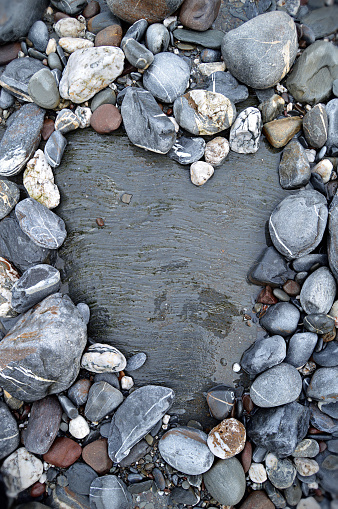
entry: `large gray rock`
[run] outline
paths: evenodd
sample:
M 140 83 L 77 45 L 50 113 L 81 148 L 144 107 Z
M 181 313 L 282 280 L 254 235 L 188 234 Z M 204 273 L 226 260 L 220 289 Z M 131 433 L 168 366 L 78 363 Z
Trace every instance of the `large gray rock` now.
M 282 363 L 269 369 L 257 377 L 251 386 L 250 391 L 250 396 L 255 405 L 264 408 L 269 408 L 284 405 L 292 402 L 296 400 L 300 394 L 302 389 L 302 380 L 300 375 L 296 368 L 286 363 Z
M 280 185 L 285 189 L 296 189 L 304 186 L 309 182 L 311 175 L 310 165 L 305 151 L 302 145 L 296 140 L 291 140 L 284 149 L 279 167 L 279 173 Z
M 239 27 L 226 33 L 222 43 L 222 54 L 227 67 L 231 73 L 240 81 L 253 88 L 264 89 L 274 86 L 288 73 L 296 57 L 298 46 L 296 28 L 292 18 L 284 12 L 275 11 L 260 15 L 248 21 Z
M 309 426 L 310 412 L 308 408 L 303 406 L 296 402 L 294 402 L 275 408 L 261 408 L 251 416 L 247 429 L 248 437 L 258 446 L 263 447 L 281 458 L 286 457 L 293 453 L 297 445 L 306 435 Z
M 336 293 L 336 282 L 330 271 L 327 267 L 321 267 L 313 272 L 305 281 L 302 287 L 300 295 L 300 301 L 303 308 L 307 314 L 316 313 L 320 313 L 327 314 L 330 310 L 334 301 Z
M 10 454 L 18 448 L 20 441 L 19 431 L 17 423 L 6 404 L 0 401 L 0 418 L 1 422 L 0 433 L 0 458 L 1 460 Z
M 321 368 L 317 369 L 311 379 L 307 392 L 307 396 L 316 400 L 325 402 L 326 403 L 333 403 L 337 401 L 338 395 L 338 367 L 331 367 L 329 368 Z
M 158 445 L 161 456 L 167 463 L 177 470 L 189 475 L 198 475 L 203 473 L 210 469 L 214 461 L 214 457 L 207 444 L 207 436 L 203 431 L 186 427 L 179 427 L 171 430 L 164 434 L 160 440 Z
M 248 278 L 250 282 L 261 286 L 269 285 L 275 287 L 281 286 L 289 279 L 294 279 L 295 274 L 289 267 L 284 258 L 273 246 L 265 248 L 254 265 L 250 270 L 248 274 Z
M 29 94 L 28 87 L 31 77 L 38 71 L 47 68 L 38 60 L 30 57 L 24 58 L 16 59 L 9 63 L 6 67 L 0 78 L 0 86 L 1 86 L 15 97 L 23 101 L 33 102 Z
M 309 332 L 303 332 L 295 334 L 290 338 L 288 346 L 287 354 L 285 360 L 287 363 L 297 368 L 302 367 L 310 358 L 317 343 L 318 338 L 317 334 Z
M 125 0 L 107 0 L 108 7 L 115 15 L 131 24 L 140 19 L 145 19 L 150 23 L 161 21 L 176 11 L 184 0 L 165 0 L 150 2 L 147 0 L 130 0 L 126 3 Z
M 132 509 L 132 497 L 123 481 L 116 476 L 112 475 L 105 475 L 105 476 L 95 478 L 91 485 L 89 496 L 91 509 Z
M 110 458 L 117 463 L 127 456 L 131 448 L 145 436 L 163 416 L 173 403 L 174 395 L 174 391 L 166 387 L 148 385 L 135 390 L 132 394 L 129 395 L 123 403 L 117 410 L 112 418 L 108 441 L 108 453 Z
M 269 220 L 269 230 L 272 241 L 277 250 L 288 259 L 298 258 L 312 252 L 318 245 L 321 241 L 325 230 L 328 214 L 326 198 L 320 193 L 314 190 L 304 190 L 292 195 L 288 196 L 279 203 L 272 213 Z
M 154 98 L 150 92 L 143 90 L 130 87 L 129 88 L 122 102 L 121 112 L 125 129 L 130 140 L 133 144 L 142 148 L 155 152 L 165 154 L 171 149 L 176 140 L 175 126 L 162 111 Z
M 338 78 L 338 48 L 329 42 L 321 41 L 317 41 L 306 48 L 297 61 L 291 73 L 286 81 L 286 86 L 296 101 L 313 105 L 328 99 L 331 94 L 333 81 Z
M 275 334 L 280 335 L 284 337 L 294 333 L 297 327 L 300 316 L 300 312 L 293 304 L 286 302 L 278 302 L 277 304 L 270 306 L 266 312 L 260 320 L 261 326 L 265 329 L 271 334 Z
M 256 375 L 263 372 L 267 369 L 279 364 L 285 359 L 286 353 L 286 344 L 284 338 L 278 335 L 265 338 L 255 341 L 244 353 L 241 359 L 241 368 L 251 375 Z
M 237 458 L 233 457 L 226 459 L 217 461 L 203 476 L 204 482 L 207 489 L 211 496 L 221 504 L 228 506 L 234 505 L 240 502 L 244 495 L 246 487 L 245 475 L 242 466 Z
M 86 326 L 83 321 L 81 314 L 68 296 L 57 293 L 46 298 L 32 310 L 24 314 L 0 343 L 0 385 L 14 397 L 28 402 L 38 400 L 49 394 L 59 393 L 68 388 L 75 380 L 79 372 L 81 355 L 86 344 Z
M 0 17 L 1 21 L 0 30 L 0 45 L 12 41 L 16 41 L 21 37 L 26 36 L 30 28 L 36 20 L 40 20 L 44 12 L 48 5 L 48 0 L 0 0 Z
M 7 128 L 4 135 L 1 140 L 0 145 L 0 174 L 7 177 L 15 175 L 19 173 L 27 162 L 33 155 L 40 142 L 41 136 L 41 131 L 45 115 L 45 111 L 34 104 L 26 104 L 19 110 L 11 124 Z

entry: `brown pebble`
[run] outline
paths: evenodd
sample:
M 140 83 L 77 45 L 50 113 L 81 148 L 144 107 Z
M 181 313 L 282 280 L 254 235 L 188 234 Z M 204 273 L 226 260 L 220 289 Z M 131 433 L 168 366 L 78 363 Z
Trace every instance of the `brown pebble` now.
M 110 104 L 103 104 L 96 108 L 91 117 L 90 123 L 94 130 L 100 134 L 108 134 L 114 131 L 119 128 L 122 122 L 122 117 L 118 109 L 114 105 Z
M 47 59 L 43 59 L 42 62 L 43 65 L 47 66 L 48 64 L 48 60 Z
M 250 414 L 254 407 L 254 405 L 249 394 L 244 394 L 242 398 L 243 406 L 246 411 L 246 412 Z
M 15 43 L 11 43 L 0 46 L 0 65 L 6 65 L 17 57 L 18 53 L 21 49 L 21 46 L 19 42 L 13 42 Z
M 35 498 L 36 497 L 38 497 L 44 494 L 46 490 L 46 486 L 45 483 L 35 482 L 37 483 L 33 484 L 30 490 L 30 495 Z
M 300 284 L 293 280 L 287 280 L 285 284 L 283 285 L 283 289 L 287 294 L 291 296 L 295 296 L 299 295 L 301 289 Z
M 129 204 L 131 202 L 132 196 L 131 194 L 125 193 L 124 193 L 121 198 L 121 201 L 126 204 Z
M 112 46 L 119 47 L 121 43 L 123 32 L 121 26 L 117 25 L 112 25 L 102 30 L 96 35 L 95 40 L 95 47 L 102 46 Z
M 326 450 L 327 448 L 327 443 L 324 441 L 320 441 L 318 442 L 319 444 L 319 451 L 322 452 Z
M 125 375 L 124 371 L 120 371 L 118 377 L 119 382 Z
M 44 121 L 44 123 L 41 132 L 42 139 L 46 142 L 54 131 L 55 130 L 54 126 L 54 122 L 52 119 L 48 118 L 47 117 Z
M 241 454 L 241 463 L 243 467 L 245 473 L 247 473 L 248 472 L 251 465 L 252 459 L 252 446 L 250 442 L 248 441 L 247 441 L 243 450 Z
M 96 218 L 96 222 L 98 226 L 103 227 L 105 224 L 104 220 L 101 218 Z
M 158 105 L 163 112 L 163 105 L 160 103 L 158 103 Z
M 258 294 L 257 302 L 270 305 L 275 304 L 279 301 L 278 300 L 273 294 L 272 288 L 268 285 L 266 287 L 262 289 L 259 295 Z
M 68 18 L 72 17 L 67 14 L 62 12 L 56 12 L 54 15 L 54 21 L 55 23 L 62 19 L 67 18 Z
M 169 116 L 173 114 L 173 109 L 172 108 L 168 108 L 166 114 Z
M 313 427 L 309 427 L 308 432 L 310 434 L 320 434 L 323 433 L 319 430 Z
M 100 13 L 101 10 L 99 2 L 95 0 L 90 0 L 84 9 L 82 13 L 83 16 L 88 19 Z
M 294 136 L 297 133 L 302 129 L 302 119 L 298 116 L 293 117 L 286 117 L 288 118 L 274 120 L 265 124 L 263 128 L 263 133 L 266 137 L 268 141 L 273 147 L 278 148 L 284 147 Z
M 56 439 L 47 453 L 43 455 L 43 460 L 57 467 L 66 468 L 70 466 L 77 461 L 81 455 L 82 449 L 78 443 L 71 439 L 67 437 L 58 437 Z
M 87 445 L 83 448 L 82 455 L 83 460 L 100 475 L 108 473 L 113 464 L 111 460 L 108 455 L 108 450 L 107 439 L 99 439 Z
M 268 497 L 265 493 L 264 491 L 253 491 L 253 492 L 248 495 L 248 496 L 241 505 L 239 509 L 275 509 L 275 506 Z
M 332 331 L 330 331 L 327 333 L 323 335 L 322 334 L 323 342 L 326 342 L 324 343 L 332 341 L 336 338 L 336 328 L 334 327 Z

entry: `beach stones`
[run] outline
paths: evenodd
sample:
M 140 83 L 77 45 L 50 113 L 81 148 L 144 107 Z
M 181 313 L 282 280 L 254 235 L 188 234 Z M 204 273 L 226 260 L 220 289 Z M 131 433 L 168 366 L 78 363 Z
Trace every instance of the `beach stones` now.
M 286 81 L 286 86 L 296 101 L 313 105 L 328 99 L 331 93 L 334 80 L 338 78 L 338 48 L 333 45 L 329 42 L 321 41 L 317 41 L 306 48 L 297 61 L 291 73 Z
M 44 150 L 44 154 L 49 165 L 54 168 L 60 165 L 62 158 L 63 154 L 67 144 L 67 140 L 59 130 L 53 132 L 47 141 Z
M 107 344 L 95 343 L 88 348 L 81 360 L 81 367 L 95 373 L 112 373 L 122 371 L 126 366 L 126 360 L 123 354 L 119 350 L 112 346 Z
M 190 70 L 189 65 L 180 57 L 172 53 L 166 52 L 156 54 L 152 63 L 148 68 L 143 75 L 143 84 L 146 89 L 151 92 L 153 96 L 159 100 L 167 103 L 171 103 L 184 93 L 189 84 Z
M 278 335 L 273 336 L 257 340 L 245 351 L 241 359 L 241 365 L 242 369 L 251 375 L 256 375 L 266 370 L 267 369 L 279 364 L 285 359 L 286 353 L 286 346 L 284 338 Z
M 122 122 L 122 117 L 118 109 L 114 105 L 110 104 L 103 104 L 96 108 L 92 115 L 90 120 L 90 124 L 97 133 L 101 134 L 108 134 L 118 129 Z
M 278 302 L 276 305 L 270 306 L 266 312 L 260 320 L 261 326 L 265 329 L 271 334 L 275 334 L 280 335 L 284 337 L 294 333 L 297 327 L 300 316 L 300 312 L 293 304 L 286 302 Z
M 127 456 L 131 448 L 145 436 L 163 416 L 171 406 L 174 398 L 174 390 L 164 387 L 152 385 L 148 385 L 137 389 L 129 395 L 116 411 L 113 416 L 109 433 L 108 442 L 108 452 L 109 456 L 113 461 L 118 463 Z
M 273 504 L 263 490 L 258 490 L 260 491 L 254 491 L 249 494 L 243 502 L 240 507 L 240 509 L 274 509 L 275 506 Z
M 46 207 L 50 209 L 57 207 L 60 202 L 60 194 L 58 188 L 54 182 L 54 176 L 51 168 L 48 163 L 44 154 L 39 148 L 35 153 L 33 158 L 29 161 L 23 175 L 23 184 L 27 191 L 30 197 L 37 201 Z
M 79 50 L 70 56 L 66 67 L 63 73 L 59 89 L 61 97 L 68 99 L 76 103 L 82 103 L 89 99 L 113 81 L 122 73 L 124 62 L 124 54 L 120 48 L 106 46 L 104 47 L 96 47 Z
M 244 85 L 240 84 L 236 79 L 230 72 L 216 71 L 211 74 L 207 79 L 205 85 L 205 89 L 209 91 L 223 94 L 226 97 L 235 104 L 236 103 L 243 101 L 248 98 L 249 93 L 248 88 Z
M 78 19 L 69 17 L 61 19 L 54 25 L 54 29 L 56 33 L 60 38 L 69 37 L 76 38 L 83 37 L 85 33 L 85 24 L 81 23 Z
M 23 447 L 21 447 L 11 454 L 3 463 L 0 470 L 3 476 L 7 495 L 11 497 L 16 497 L 19 493 L 32 485 L 39 480 L 43 472 L 43 465 L 42 461 L 34 456 Z
M 175 100 L 174 105 L 174 115 L 176 120 L 180 126 L 195 135 L 211 135 L 226 129 L 231 126 L 236 116 L 236 111 L 235 107 L 230 100 L 221 94 L 216 93 L 205 90 L 192 90 Z
M 250 418 L 247 428 L 247 432 L 250 439 L 258 446 L 263 447 L 281 458 L 286 457 L 293 453 L 298 443 L 304 438 L 307 433 L 309 425 L 310 413 L 309 409 L 296 402 L 293 402 L 282 406 L 273 408 L 259 408 Z
M 207 443 L 210 450 L 214 455 L 222 459 L 230 458 L 240 453 L 244 448 L 246 440 L 246 431 L 244 426 L 239 420 L 232 418 L 224 420 L 211 430 L 208 436 Z
M 336 293 L 336 282 L 330 271 L 327 267 L 321 267 L 313 272 L 304 282 L 300 295 L 300 301 L 303 308 L 307 314 L 316 313 L 328 313 L 330 310 L 334 301 Z
M 189 165 L 197 161 L 203 157 L 206 144 L 203 138 L 190 138 L 182 136 L 179 140 L 178 139 L 168 153 L 169 157 L 183 165 Z
M 313 353 L 313 359 L 315 363 L 322 367 L 333 367 L 338 366 L 338 341 L 331 341 L 326 345 L 325 349 L 318 352 Z
M 31 198 L 26 198 L 17 204 L 15 208 L 15 212 L 21 228 L 32 240 L 38 246 L 49 249 L 56 249 L 60 247 L 66 238 L 67 233 L 65 227 L 64 221 L 42 204 Z
M 217 136 L 211 140 L 206 144 L 204 153 L 205 161 L 215 167 L 219 166 L 223 163 L 227 156 L 229 152 L 230 148 L 228 140 L 225 137 Z
M 250 396 L 253 402 L 259 407 L 268 408 L 279 406 L 295 401 L 301 392 L 302 388 L 302 379 L 296 368 L 286 363 L 282 363 L 269 369 L 257 377 L 252 384 L 250 390 Z
M 240 81 L 251 87 L 259 89 L 265 89 L 273 86 L 281 80 L 289 71 L 296 57 L 298 46 L 296 28 L 292 18 L 284 12 L 274 11 L 257 16 L 237 28 L 226 33 L 222 43 L 222 54 L 227 67 L 231 73 Z M 275 63 L 271 67 L 271 62 Z
M 29 311 L 21 317 L 0 344 L 1 361 L 0 382 L 2 387 L 9 392 L 12 396 L 25 401 L 35 401 L 49 394 L 58 393 L 68 388 L 74 381 L 79 372 L 80 364 L 79 360 L 86 343 L 86 327 L 82 320 L 81 315 L 68 296 L 57 293 L 46 298 L 35 308 Z M 41 364 L 41 355 L 46 360 Z
M 281 119 L 277 119 L 272 121 L 265 124 L 264 123 L 263 132 L 269 142 L 273 147 L 278 148 L 284 147 L 302 128 L 302 118 L 295 116 L 297 117 L 289 117 Z
M 117 408 L 122 403 L 123 399 L 122 393 L 107 382 L 101 381 L 103 382 L 97 382 L 92 385 L 89 391 L 88 398 L 85 409 L 85 415 L 88 420 L 92 422 L 97 422 Z
M 159 23 L 154 23 L 148 27 L 145 38 L 146 45 L 149 50 L 155 55 L 159 53 L 167 51 L 170 39 L 169 31 L 163 24 Z
M 224 33 L 220 30 L 216 30 L 212 29 L 201 32 L 197 31 L 189 30 L 181 28 L 177 28 L 177 29 L 173 31 L 174 38 L 178 40 L 183 42 L 195 44 L 203 46 L 209 49 L 220 49 L 224 35 Z
M 213 466 L 202 476 L 206 487 L 211 496 L 221 504 L 229 506 L 234 505 L 240 502 L 244 495 L 246 486 L 245 475 L 242 467 L 238 459 L 233 457 L 215 462 Z M 225 478 L 228 482 L 223 482 Z
M 295 334 L 290 338 L 288 348 L 287 354 L 285 360 L 287 363 L 297 368 L 304 366 L 311 356 L 317 343 L 318 338 L 317 334 L 309 332 L 303 332 Z
M 338 137 L 337 133 L 338 119 L 338 99 L 333 99 L 327 103 L 326 107 L 326 111 L 328 116 L 328 133 L 327 140 L 326 144 L 332 154 L 338 155 Z
M 83 10 L 86 6 L 88 2 L 86 1 L 88 0 L 52 0 L 51 2 L 56 8 L 65 13 L 71 15 L 77 14 Z
M 328 119 L 325 107 L 323 104 L 316 104 L 311 110 L 307 112 L 303 119 L 303 131 L 306 139 L 309 145 L 314 148 L 322 148 L 325 144 L 327 139 L 328 131 Z
M 311 379 L 307 392 L 307 396 L 315 400 L 322 401 L 326 403 L 333 403 L 337 400 L 338 394 L 338 367 L 334 367 L 332 368 L 321 368 L 317 369 Z
M 97 477 L 92 483 L 90 487 L 89 499 L 91 509 L 132 509 L 132 497 L 123 481 L 115 475 L 108 475 L 101 477 Z
M 207 403 L 211 414 L 215 419 L 221 420 L 225 419 L 231 412 L 233 408 L 235 400 L 234 388 L 221 385 L 218 385 L 209 390 L 206 396 Z
M 32 76 L 41 69 L 45 69 L 45 66 L 38 60 L 34 58 L 28 57 L 24 58 L 16 59 L 9 63 L 0 77 L 0 86 L 9 92 L 15 97 L 23 101 L 32 102 L 28 89 L 29 82 Z
M 193 163 L 190 168 L 190 173 L 191 181 L 194 185 L 199 186 L 200 186 L 206 183 L 214 173 L 214 169 L 211 164 L 202 161 L 198 161 L 194 163 Z
M 304 439 L 298 444 L 296 448 L 292 454 L 293 457 L 298 458 L 311 458 L 316 456 L 319 452 L 319 446 L 317 441 L 313 439 Z
M 45 52 L 47 47 L 48 42 L 49 40 L 48 29 L 46 25 L 42 20 L 37 20 L 31 27 L 28 33 L 28 38 L 32 43 L 35 49 L 41 52 Z
M 90 48 L 94 46 L 93 42 L 86 39 L 80 38 L 67 37 L 63 37 L 59 39 L 58 43 L 61 48 L 67 53 L 69 54 L 73 53 L 78 50 L 83 49 Z
M 80 440 L 84 439 L 88 434 L 89 436 L 90 430 L 89 425 L 87 421 L 82 415 L 78 415 L 78 416 L 74 418 L 69 421 L 68 429 L 70 434 L 75 438 Z
M 245 154 L 254 153 L 258 151 L 260 137 L 263 125 L 260 112 L 257 108 L 249 107 L 242 111 L 237 117 L 231 128 L 229 141 L 231 150 L 238 153 L 243 153 Z
M 296 470 L 292 463 L 289 459 L 280 459 L 272 453 L 269 453 L 265 459 L 266 467 L 267 474 L 270 481 L 277 489 L 285 489 L 291 486 L 296 476 Z
M 184 26 L 193 30 L 204 31 L 210 28 L 213 22 L 216 18 L 221 4 L 221 0 L 210 0 L 206 2 L 199 0 L 185 0 L 182 5 L 180 10 L 179 19 Z
M 90 443 L 83 448 L 82 455 L 83 460 L 100 475 L 108 473 L 112 466 L 112 462 L 108 456 L 107 443 L 107 439 L 100 439 Z
M 62 409 L 56 397 L 54 396 L 48 396 L 33 403 L 30 414 L 27 427 L 24 434 L 24 444 L 27 450 L 32 453 L 41 455 L 47 453 L 51 446 L 58 432 L 61 421 Z
M 291 140 L 284 149 L 279 167 L 279 173 L 280 185 L 285 189 L 296 189 L 304 186 L 309 182 L 311 175 L 310 165 L 305 151 L 302 145 L 296 140 Z
M 143 90 L 129 87 L 122 102 L 121 112 L 125 129 L 130 140 L 136 146 L 159 153 L 167 153 L 172 147 L 176 140 L 176 134 L 174 125 L 162 111 L 154 98 L 150 92 Z
M 189 475 L 199 475 L 209 470 L 213 463 L 214 457 L 207 444 L 207 435 L 201 430 L 185 427 L 179 427 L 171 430 L 164 434 L 159 443 L 159 450 L 162 457 L 168 464 L 179 471 Z
M 54 126 L 55 128 L 55 132 L 59 132 L 65 134 L 73 130 L 76 130 L 80 125 L 80 120 L 78 116 L 74 112 L 67 108 L 64 108 L 58 112 L 55 122 Z
M 11 291 L 13 286 L 18 280 L 20 276 L 16 269 L 9 263 L 9 261 L 2 257 L 0 257 L 0 317 L 14 317 L 18 314 L 13 310 L 11 303 Z
M 280 95 L 274 94 L 272 97 L 262 102 L 257 108 L 261 111 L 263 123 L 266 123 L 272 121 L 279 115 L 283 113 L 285 104 L 284 99 Z
M 0 402 L 0 417 L 1 421 L 0 438 L 0 458 L 1 460 L 13 452 L 18 447 L 20 442 L 19 431 L 17 423 L 15 419 L 12 415 L 8 407 L 4 402 Z
M 183 0 L 157 0 L 150 3 L 146 0 L 132 0 L 127 3 L 123 0 L 108 0 L 107 3 L 109 8 L 115 15 L 131 24 L 140 19 L 145 19 L 150 23 L 161 21 L 175 12 L 183 2 Z
M 98 477 L 97 474 L 89 465 L 81 463 L 74 463 L 66 472 L 66 476 L 70 489 L 76 493 L 82 495 L 89 495 L 91 483 Z
M 279 203 L 272 213 L 269 220 L 269 230 L 272 241 L 277 250 L 288 259 L 298 258 L 312 252 L 318 245 L 321 241 L 325 230 L 328 214 L 326 200 L 324 196 L 318 192 L 313 190 L 304 190 L 297 193 L 298 194 L 288 196 Z
M 35 151 L 40 141 L 40 135 L 43 124 L 45 112 L 35 104 L 28 104 L 22 106 L 10 125 L 6 129 L 5 133 L 0 142 L 0 175 L 6 176 L 12 176 L 19 173 Z
M 121 26 L 117 24 L 109 26 L 98 32 L 95 38 L 95 47 L 102 46 L 115 46 L 119 47 L 121 43 L 123 32 Z
M 293 279 L 294 274 L 288 266 L 285 260 L 272 245 L 263 250 L 258 259 L 250 270 L 248 276 L 249 281 L 254 284 L 261 285 L 270 285 L 274 287 L 283 285 L 288 279 Z
M 43 455 L 43 460 L 57 467 L 64 468 L 68 467 L 77 461 L 81 455 L 82 448 L 78 443 L 71 439 L 67 437 L 57 437 L 47 453 Z
M 308 477 L 314 475 L 319 471 L 319 466 L 317 462 L 315 460 L 306 458 L 295 458 L 294 461 L 297 471 L 301 476 Z
M 114 91 L 109 87 L 108 87 L 96 94 L 93 98 L 91 102 L 91 111 L 93 112 L 100 106 L 104 104 L 111 104 L 116 105 L 116 95 Z
M 142 44 L 133 38 L 125 36 L 122 40 L 121 46 L 122 46 L 124 54 L 129 63 L 134 67 L 138 69 L 147 69 L 154 60 L 154 55 Z

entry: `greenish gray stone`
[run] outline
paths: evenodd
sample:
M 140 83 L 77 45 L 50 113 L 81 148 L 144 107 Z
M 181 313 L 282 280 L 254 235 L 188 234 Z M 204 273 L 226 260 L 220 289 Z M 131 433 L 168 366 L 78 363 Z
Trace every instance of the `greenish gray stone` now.
M 224 32 L 217 30 L 207 30 L 203 32 L 199 32 L 191 30 L 179 28 L 173 31 L 174 38 L 180 41 L 196 44 L 209 48 L 214 49 L 220 49 L 224 35 Z
M 303 23 L 312 29 L 315 35 L 316 39 L 320 39 L 335 32 L 338 28 L 338 8 L 337 4 L 332 6 L 326 6 L 319 9 L 315 9 L 306 15 L 302 18 L 302 23 Z
M 239 503 L 242 499 L 244 495 L 246 487 L 245 475 L 242 466 L 237 458 L 234 457 L 217 461 L 203 476 L 205 485 L 211 496 L 221 504 L 230 506 Z
M 57 69 L 61 71 L 63 70 L 63 67 L 60 59 L 58 55 L 56 55 L 58 54 L 53 52 L 48 55 L 48 64 L 51 70 L 52 69 Z
M 35 103 L 39 106 L 43 108 L 49 109 L 53 109 L 57 107 L 60 101 L 60 97 L 58 89 L 57 84 L 53 75 L 49 69 L 45 68 L 46 69 L 42 69 L 33 75 L 29 82 L 28 89 L 30 96 Z
M 108 87 L 103 90 L 97 93 L 92 99 L 91 104 L 91 109 L 93 113 L 99 106 L 100 106 L 104 104 L 110 104 L 115 105 L 116 103 L 116 95 L 114 91 L 109 87 Z

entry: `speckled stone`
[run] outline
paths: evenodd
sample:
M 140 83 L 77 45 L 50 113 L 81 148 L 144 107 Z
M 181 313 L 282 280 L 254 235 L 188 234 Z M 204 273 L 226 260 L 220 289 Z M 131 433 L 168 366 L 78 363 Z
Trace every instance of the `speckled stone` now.
M 20 275 L 17 270 L 13 267 L 9 261 L 2 257 L 0 257 L 0 317 L 7 318 L 18 316 L 16 312 L 13 308 L 11 303 L 12 299 L 12 294 L 11 292 L 14 285 L 19 279 Z
M 84 36 L 85 29 L 85 25 L 75 18 L 69 17 L 58 20 L 60 21 L 54 24 L 54 29 L 56 33 L 60 38 L 65 37 L 72 37 L 76 38 Z
M 244 426 L 239 420 L 232 418 L 224 420 L 210 431 L 208 435 L 207 443 L 210 450 L 215 456 L 224 459 L 230 458 L 240 453 L 244 449 L 246 438 L 246 431 Z
M 90 48 L 94 46 L 93 42 L 86 39 L 81 38 L 67 37 L 63 37 L 59 39 L 58 43 L 60 46 L 66 53 L 71 54 L 78 50 L 89 48 Z
M 225 160 L 229 152 L 230 148 L 228 140 L 225 137 L 218 136 L 206 143 L 205 149 L 205 154 L 204 152 L 205 161 L 210 164 L 214 167 L 220 166 Z
M 54 182 L 54 176 L 52 170 L 47 161 L 43 152 L 39 149 L 35 153 L 33 158 L 28 163 L 23 175 L 23 184 L 27 191 L 29 196 L 43 205 L 50 209 L 52 209 L 58 206 L 60 202 L 60 194 L 58 188 Z
M 261 111 L 263 124 L 274 120 L 279 115 L 284 111 L 285 102 L 283 98 L 278 94 L 274 94 L 272 97 L 262 102 L 257 108 Z
M 123 354 L 119 350 L 112 346 L 107 344 L 96 343 L 88 347 L 87 352 L 83 356 L 81 360 L 81 366 L 82 368 L 95 373 L 102 373 L 107 372 L 111 373 L 123 371 L 126 366 L 126 360 Z
M 17 203 L 19 201 L 20 193 L 18 186 L 14 183 L 10 181 L 0 179 L 0 219 L 2 219 L 9 214 L 9 213 L 14 207 Z
M 255 405 L 265 408 L 269 408 L 286 404 L 295 401 L 301 393 L 302 387 L 302 379 L 295 367 L 286 363 L 282 363 L 269 369 L 257 377 L 251 386 L 250 391 L 250 396 Z
M 65 134 L 73 130 L 76 130 L 80 125 L 79 119 L 75 113 L 69 109 L 65 108 L 58 112 L 55 122 L 55 131 L 59 131 L 60 133 Z
M 292 463 L 289 459 L 281 459 L 272 453 L 269 453 L 265 459 L 266 467 L 267 474 L 270 481 L 277 489 L 283 489 L 287 488 L 291 486 L 296 476 L 296 470 Z

